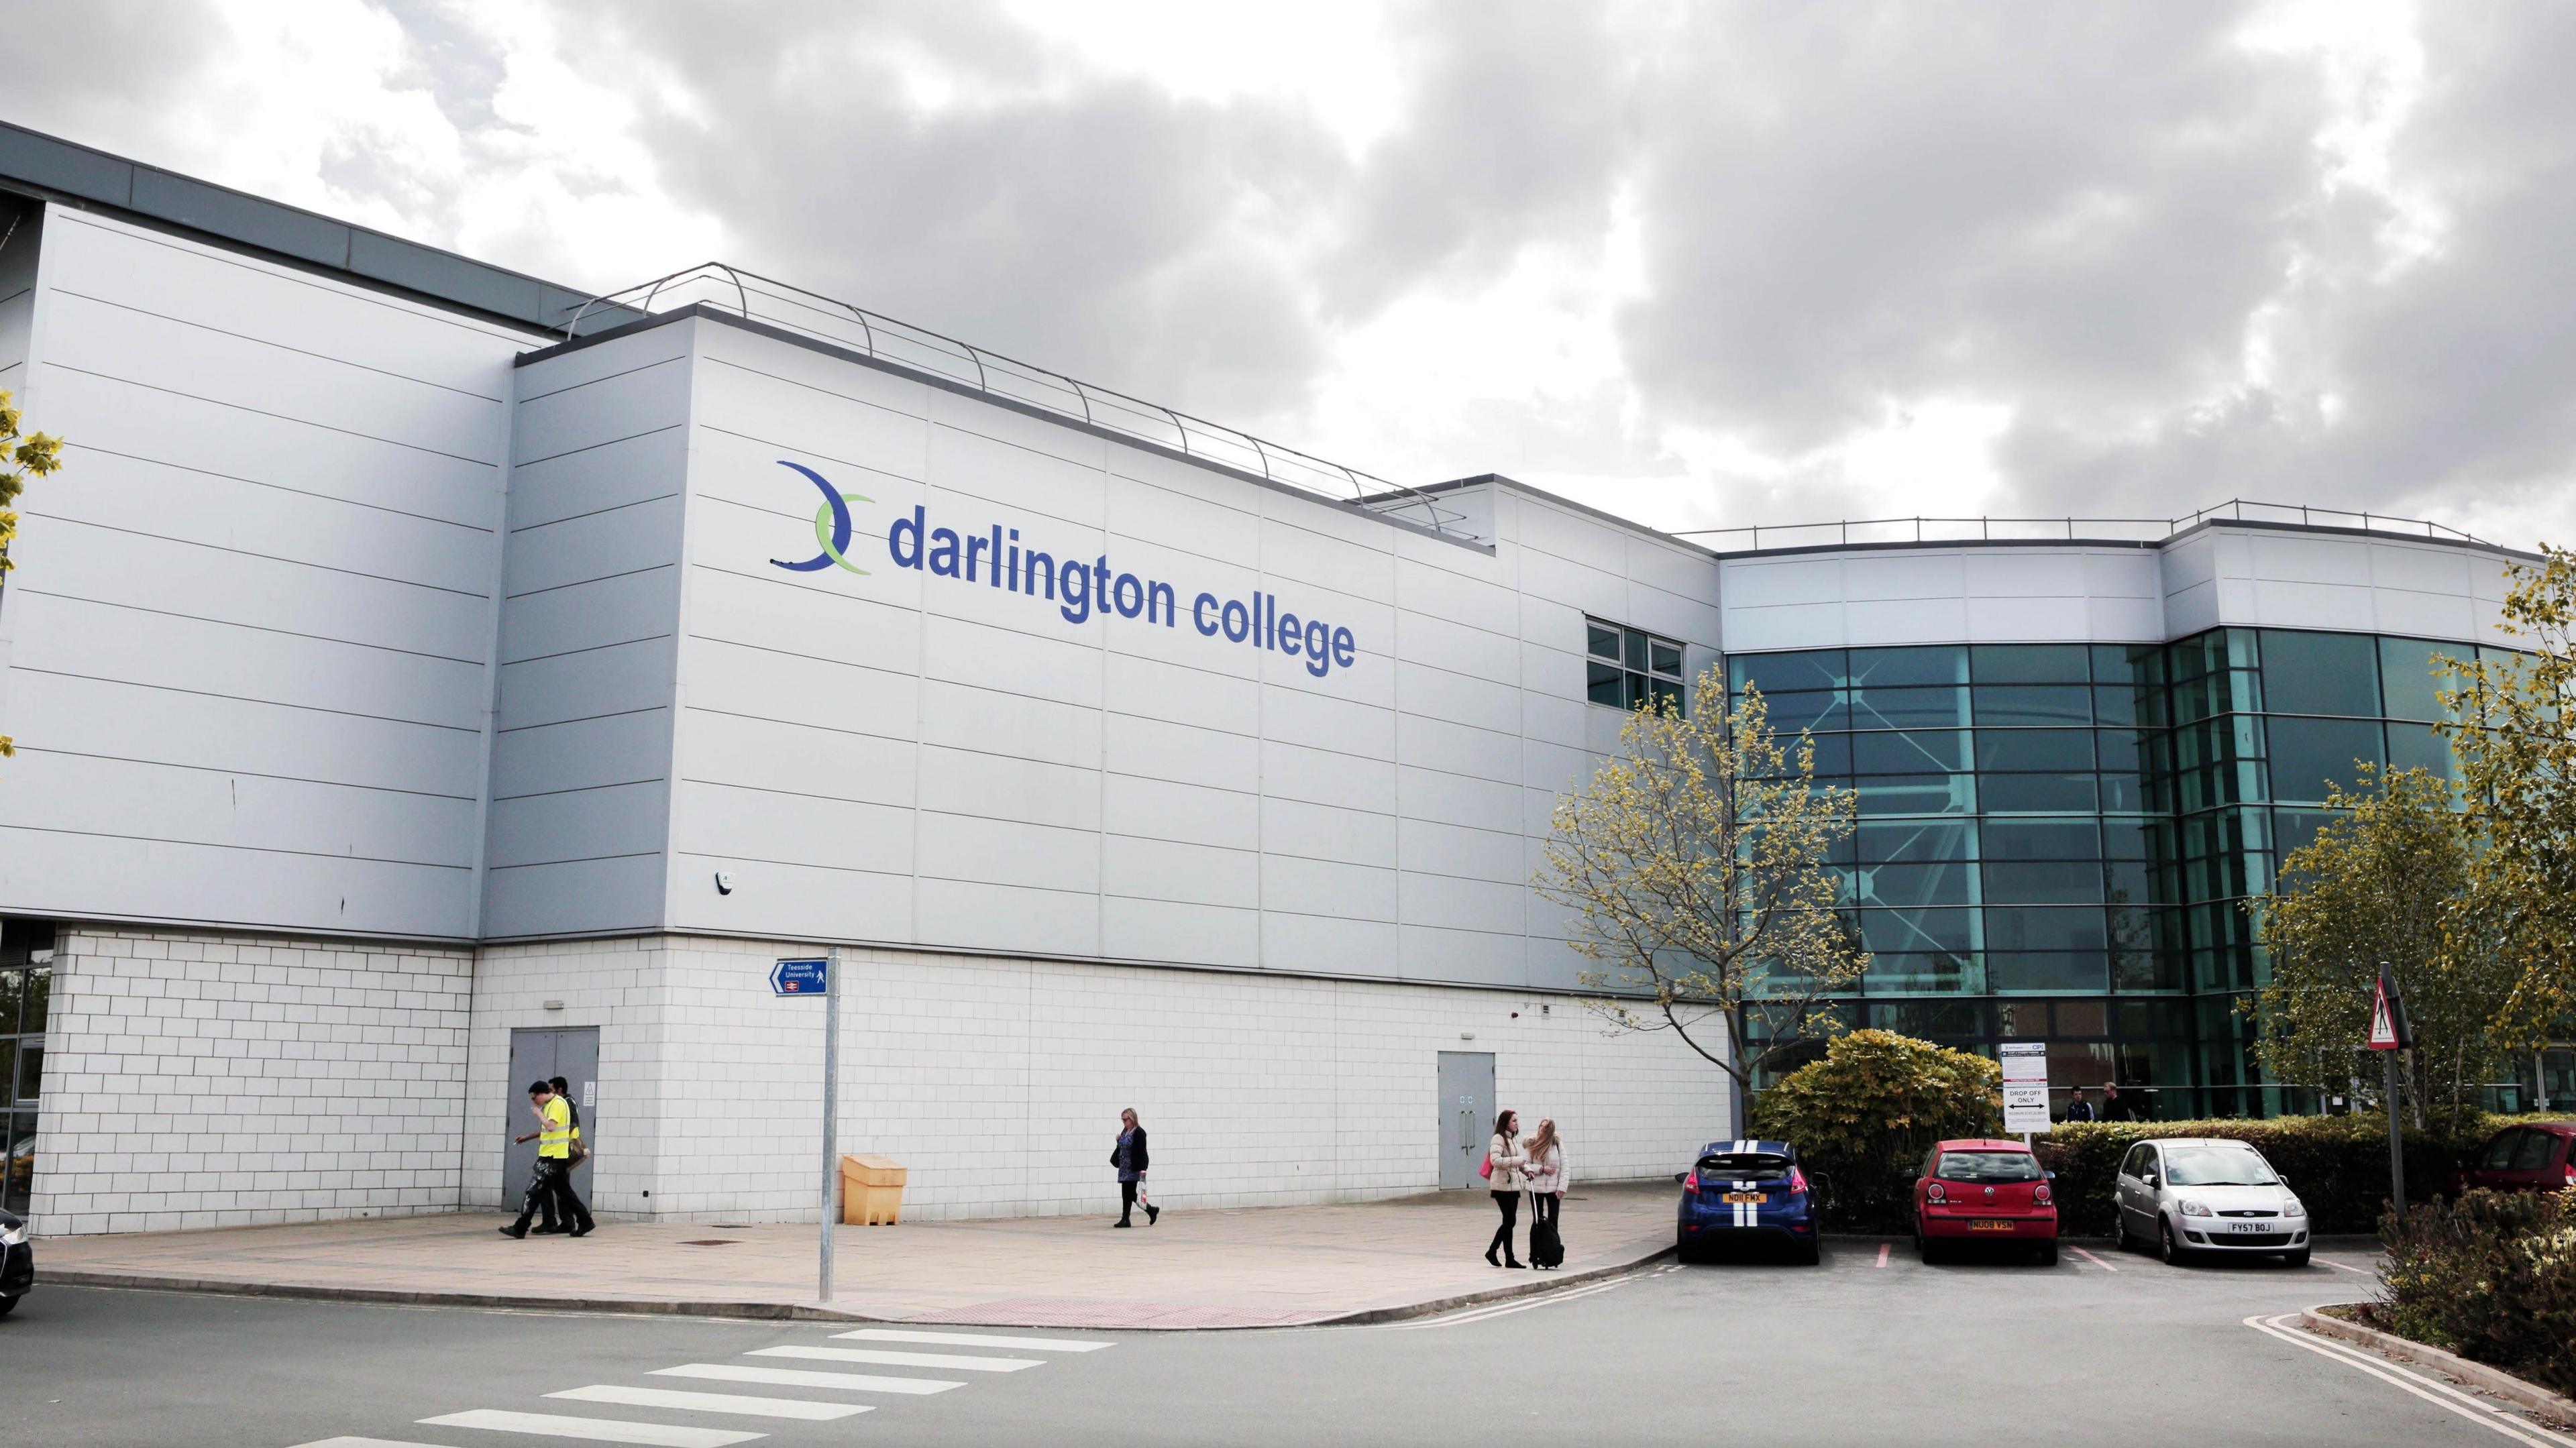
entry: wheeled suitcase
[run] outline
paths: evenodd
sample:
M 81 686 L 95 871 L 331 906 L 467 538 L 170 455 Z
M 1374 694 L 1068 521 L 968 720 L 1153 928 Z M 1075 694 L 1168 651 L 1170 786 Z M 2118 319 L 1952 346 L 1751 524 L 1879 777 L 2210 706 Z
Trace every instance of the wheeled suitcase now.
M 1564 1252 L 1558 1228 L 1551 1221 L 1537 1220 L 1532 1223 L 1531 1246 L 1531 1266 L 1538 1268 L 1558 1268 L 1564 1260 Z

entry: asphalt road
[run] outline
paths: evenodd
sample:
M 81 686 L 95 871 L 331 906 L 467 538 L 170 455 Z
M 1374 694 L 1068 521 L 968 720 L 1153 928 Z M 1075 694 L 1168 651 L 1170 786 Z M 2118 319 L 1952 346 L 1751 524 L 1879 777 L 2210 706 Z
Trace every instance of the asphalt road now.
M 345 1436 L 390 1443 L 508 1448 L 567 1443 L 566 1425 L 511 1418 L 422 1423 L 460 1413 L 543 1414 L 625 1441 L 712 1448 L 759 1433 L 764 1448 L 830 1444 L 1492 1444 L 1502 1434 L 1573 1443 L 1954 1444 L 2479 1445 L 2513 1437 L 2340 1361 L 2261 1333 L 2243 1320 L 2366 1295 L 2371 1279 L 2318 1263 L 2303 1271 L 2249 1264 L 2171 1269 L 2141 1256 L 2068 1257 L 2053 1269 L 1997 1264 L 1920 1266 L 1906 1249 L 1844 1244 L 1818 1269 L 1743 1262 L 1652 1270 L 1607 1284 L 1412 1324 L 1257 1332 L 1060 1334 L 1008 1329 L 936 1329 L 947 1341 L 841 1337 L 835 1325 L 382 1307 L 69 1288 L 41 1289 L 0 1325 L 0 1439 L 17 1448 L 234 1445 L 289 1448 Z M 871 1411 L 815 1423 L 656 1398 L 668 1392 L 734 1394 L 772 1412 L 866 1405 Z M 960 1385 L 926 1394 L 740 1375 L 823 1371 Z M 946 1362 L 832 1358 L 849 1353 L 927 1353 Z M 958 1335 L 1047 1341 L 1024 1347 L 956 1340 Z

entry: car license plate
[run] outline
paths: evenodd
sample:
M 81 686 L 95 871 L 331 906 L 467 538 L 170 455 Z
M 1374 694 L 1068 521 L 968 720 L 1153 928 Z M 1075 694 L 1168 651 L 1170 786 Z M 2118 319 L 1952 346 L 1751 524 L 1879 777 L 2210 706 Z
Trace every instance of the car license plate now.
M 1759 1204 L 1766 1200 L 1765 1194 L 1757 1192 L 1726 1192 L 1722 1199 L 1727 1204 Z
M 1969 1225 L 1971 1231 L 1988 1232 L 2011 1232 L 2015 1224 L 2009 1220 L 1989 1219 L 1973 1219 Z
M 2275 1230 L 2274 1224 L 2266 1222 L 2237 1222 L 2229 1224 L 2229 1228 L 2232 1233 L 2269 1233 Z

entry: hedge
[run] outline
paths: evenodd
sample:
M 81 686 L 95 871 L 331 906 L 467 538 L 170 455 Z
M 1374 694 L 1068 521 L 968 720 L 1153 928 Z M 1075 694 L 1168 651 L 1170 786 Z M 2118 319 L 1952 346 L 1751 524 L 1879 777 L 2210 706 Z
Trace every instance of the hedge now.
M 2380 1224 L 2388 1248 L 2383 1299 L 2364 1309 L 2372 1325 L 2500 1367 L 2561 1393 L 2576 1392 L 2576 1194 L 2468 1192 L 2456 1203 L 2436 1201 L 2412 1207 L 2402 1222 L 2391 1213 Z
M 2254 1146 L 2287 1181 L 2309 1211 L 2314 1232 L 2359 1235 L 2375 1231 L 2389 1203 L 2389 1146 L 2385 1118 L 2358 1115 L 2127 1123 L 2061 1123 L 2034 1143 L 2045 1167 L 2057 1173 L 2055 1188 L 2064 1233 L 2107 1237 L 2117 1232 L 2113 1201 L 2117 1165 L 2136 1141 L 2196 1137 L 2242 1140 Z M 2476 1149 L 2496 1130 L 2520 1118 L 2490 1116 L 2471 1119 L 2455 1132 L 2407 1132 L 2404 1139 L 2409 1198 L 2423 1201 L 2446 1189 L 2453 1160 Z

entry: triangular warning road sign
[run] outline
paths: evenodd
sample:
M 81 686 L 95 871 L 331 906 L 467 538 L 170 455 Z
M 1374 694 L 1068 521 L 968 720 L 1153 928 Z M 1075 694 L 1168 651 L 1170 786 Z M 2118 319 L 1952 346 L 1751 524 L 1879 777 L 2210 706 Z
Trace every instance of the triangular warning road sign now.
M 2393 1050 L 2401 1048 L 2388 1000 L 2386 982 L 2384 978 L 2375 985 L 2373 1010 L 2366 1045 L 2372 1050 Z

